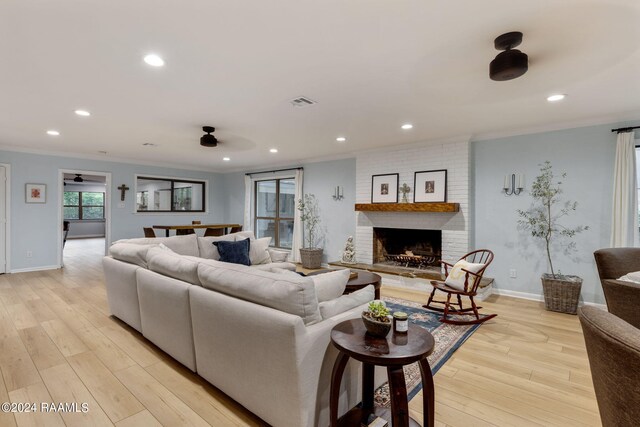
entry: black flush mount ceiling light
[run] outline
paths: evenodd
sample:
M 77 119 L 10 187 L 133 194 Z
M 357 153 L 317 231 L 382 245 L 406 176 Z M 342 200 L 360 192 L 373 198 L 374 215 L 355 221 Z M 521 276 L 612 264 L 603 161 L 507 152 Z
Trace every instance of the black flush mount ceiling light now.
M 205 147 L 216 147 L 218 143 L 217 139 L 214 135 L 210 135 L 215 131 L 215 128 L 211 126 L 203 126 L 203 131 L 207 133 L 200 138 L 200 144 Z
M 528 69 L 528 56 L 524 53 L 514 48 L 521 44 L 523 35 L 521 32 L 510 32 L 499 36 L 494 40 L 494 45 L 497 50 L 504 50 L 504 52 L 499 53 L 490 64 L 490 78 L 495 81 L 505 81 L 514 79 L 519 77 L 526 73 Z

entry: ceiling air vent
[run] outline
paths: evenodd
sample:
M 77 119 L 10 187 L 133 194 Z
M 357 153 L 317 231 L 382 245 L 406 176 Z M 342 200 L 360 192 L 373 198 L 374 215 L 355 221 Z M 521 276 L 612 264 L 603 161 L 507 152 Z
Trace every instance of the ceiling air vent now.
M 316 104 L 317 102 L 303 96 L 290 100 L 290 103 L 295 107 L 305 107 L 307 106 Z

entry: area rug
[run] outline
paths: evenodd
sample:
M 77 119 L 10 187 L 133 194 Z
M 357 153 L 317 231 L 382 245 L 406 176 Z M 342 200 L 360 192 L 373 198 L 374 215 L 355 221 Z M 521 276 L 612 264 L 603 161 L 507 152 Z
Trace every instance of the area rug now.
M 433 376 L 451 356 L 471 335 L 480 325 L 453 325 L 440 322 L 441 313 L 428 310 L 422 307 L 422 304 L 396 298 L 382 297 L 391 312 L 400 311 L 406 312 L 409 316 L 409 321 L 428 330 L 433 336 L 435 340 L 435 347 L 433 352 L 428 358 Z M 420 370 L 417 362 L 403 367 L 409 401 L 422 389 Z M 374 391 L 374 404 L 381 407 L 390 407 L 390 402 L 388 384 L 387 382 Z

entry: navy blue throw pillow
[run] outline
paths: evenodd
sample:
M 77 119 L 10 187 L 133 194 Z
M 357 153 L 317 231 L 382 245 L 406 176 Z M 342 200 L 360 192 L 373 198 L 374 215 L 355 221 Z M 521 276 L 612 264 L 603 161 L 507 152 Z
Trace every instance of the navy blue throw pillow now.
M 250 256 L 249 258 L 250 242 L 249 238 L 242 240 L 233 242 L 229 241 L 217 241 L 212 243 L 217 247 L 220 256 L 220 261 L 251 266 Z

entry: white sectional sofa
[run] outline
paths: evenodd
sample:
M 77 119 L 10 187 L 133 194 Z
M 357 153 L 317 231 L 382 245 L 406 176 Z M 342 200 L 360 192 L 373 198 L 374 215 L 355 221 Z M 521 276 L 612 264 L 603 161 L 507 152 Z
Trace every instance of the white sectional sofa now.
M 330 343 L 330 331 L 338 322 L 359 317 L 367 302 L 374 298 L 374 288 L 370 286 L 357 292 L 319 303 L 313 280 L 291 273 L 283 275 L 282 268 L 291 269 L 294 265 L 284 262 L 247 266 L 227 263 L 200 257 L 201 253 L 211 255 L 212 238 L 201 238 L 191 235 L 152 239 L 134 239 L 116 242 L 103 260 L 110 312 L 137 330 L 164 351 L 273 426 L 327 426 L 329 422 L 329 395 L 331 371 L 338 352 Z M 343 377 L 339 413 L 344 413 L 360 401 L 360 367 L 358 363 L 350 363 Z M 245 237 L 229 235 L 227 239 Z

